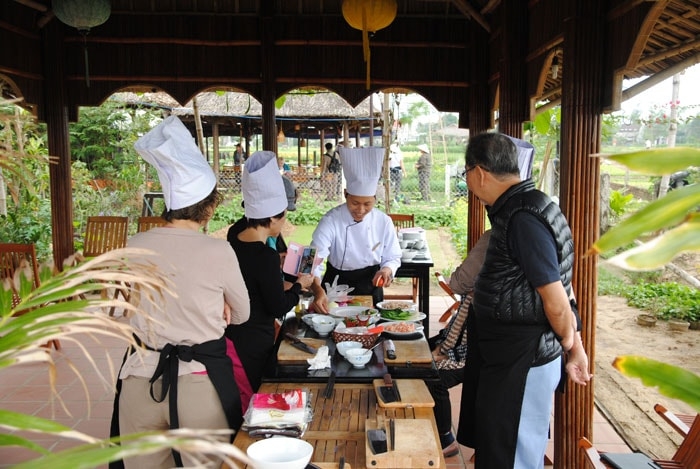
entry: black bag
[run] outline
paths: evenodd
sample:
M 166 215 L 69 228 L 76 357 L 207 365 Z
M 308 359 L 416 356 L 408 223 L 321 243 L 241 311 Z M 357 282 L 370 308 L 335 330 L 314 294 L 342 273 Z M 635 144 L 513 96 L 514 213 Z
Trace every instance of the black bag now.
M 331 156 L 330 155 L 331 160 L 328 167 L 328 171 L 333 173 L 337 173 L 340 172 L 341 168 L 341 164 L 338 157 L 339 155 L 337 151 Z

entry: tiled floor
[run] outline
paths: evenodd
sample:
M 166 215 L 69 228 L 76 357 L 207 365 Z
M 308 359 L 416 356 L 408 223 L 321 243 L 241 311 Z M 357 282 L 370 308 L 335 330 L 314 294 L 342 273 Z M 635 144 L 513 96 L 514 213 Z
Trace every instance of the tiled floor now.
M 98 438 L 107 438 L 113 398 L 111 377 L 119 366 L 124 349 L 123 343 L 114 339 L 100 338 L 99 344 L 95 339 L 86 337 L 80 342 L 91 351 L 98 369 L 103 372 L 103 376 L 93 370 L 76 344 L 63 339 L 61 353 L 52 352 L 56 361 L 55 387 L 57 399 L 50 399 L 49 374 L 46 365 L 15 366 L 8 369 L 0 370 L 0 408 L 53 419 L 58 422 Z M 601 451 L 629 451 L 629 449 L 604 418 L 596 411 L 594 422 L 594 443 Z M 36 457 L 35 453 L 25 449 L 0 447 L 0 469 Z M 431 300 L 430 329 L 432 335 L 444 325 L 437 322 L 440 316 L 452 302 L 447 296 L 432 296 Z M 468 468 L 473 467 L 469 462 L 473 452 L 470 448 L 462 447 L 461 453 L 447 460 L 447 469 Z M 68 441 L 34 435 L 31 440 L 50 450 L 64 449 L 74 444 Z M 453 406 L 453 423 L 458 421 L 461 385 L 451 390 Z M 82 374 L 82 381 L 71 368 L 75 367 Z M 547 454 L 552 457 L 551 445 Z

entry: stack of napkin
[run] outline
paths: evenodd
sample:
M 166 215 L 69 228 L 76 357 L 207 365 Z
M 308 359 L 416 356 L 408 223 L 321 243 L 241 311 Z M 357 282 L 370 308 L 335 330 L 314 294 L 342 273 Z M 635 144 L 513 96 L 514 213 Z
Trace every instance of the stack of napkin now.
M 286 435 L 299 438 L 304 432 L 308 423 L 313 418 L 309 403 L 308 392 L 301 389 L 295 389 L 284 393 L 255 393 L 252 397 L 249 407 L 244 418 L 242 429 L 248 431 L 250 436 Z

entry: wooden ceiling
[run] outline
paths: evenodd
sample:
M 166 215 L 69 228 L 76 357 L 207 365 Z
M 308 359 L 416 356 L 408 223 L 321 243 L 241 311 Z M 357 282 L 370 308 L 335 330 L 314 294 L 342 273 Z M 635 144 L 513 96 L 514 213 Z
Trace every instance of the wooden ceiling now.
M 182 105 L 204 90 L 226 89 L 249 93 L 260 102 L 268 91 L 278 97 L 293 89 L 308 86 L 333 90 L 355 107 L 373 91 L 413 91 L 425 96 L 439 111 L 466 113 L 469 108 L 469 87 L 476 83 L 487 81 L 489 109 L 497 109 L 500 66 L 503 56 L 503 19 L 517 0 L 397 0 L 398 14 L 390 26 L 375 33 L 371 39 L 371 86 L 366 90 L 361 32 L 350 27 L 341 15 L 342 0 L 113 0 L 111 17 L 83 38 L 75 29 L 59 22 L 52 13 L 50 0 L 6 0 L 0 3 L 0 41 L 3 45 L 0 68 L 5 96 L 19 95 L 41 118 L 44 87 L 50 85 L 51 75 L 41 55 L 46 53 L 47 41 L 59 41 L 61 75 L 71 118 L 75 118 L 77 106 L 99 104 L 116 90 L 165 91 Z M 700 0 L 602 0 L 600 33 L 607 36 L 609 48 L 600 51 L 605 57 L 606 74 L 602 108 L 611 110 L 620 106 L 622 79 L 658 74 L 658 79 L 698 62 L 700 47 Z M 565 24 L 575 10 L 575 0 L 530 0 L 521 19 L 523 63 L 528 97 L 534 107 L 540 101 L 559 103 L 566 66 Z M 552 77 L 551 64 L 556 56 L 560 66 L 557 78 Z M 85 77 L 84 46 L 88 53 L 89 87 Z

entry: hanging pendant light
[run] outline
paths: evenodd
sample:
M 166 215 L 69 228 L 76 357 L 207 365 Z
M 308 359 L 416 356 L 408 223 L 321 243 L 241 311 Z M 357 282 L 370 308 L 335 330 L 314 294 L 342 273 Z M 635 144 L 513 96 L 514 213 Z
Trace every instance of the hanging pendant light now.
M 390 25 L 396 17 L 397 9 L 397 5 L 396 0 L 343 0 L 342 7 L 343 16 L 346 21 L 351 27 L 362 31 L 363 45 L 363 56 L 366 63 L 366 89 L 370 90 L 370 62 L 369 33 L 373 33 Z
M 86 86 L 90 87 L 89 76 L 87 43 L 86 38 L 92 28 L 100 25 L 107 21 L 111 13 L 111 7 L 110 0 L 52 0 L 52 5 L 53 11 L 57 18 L 63 23 L 69 26 L 76 28 L 83 38 L 83 42 Z
M 281 143 L 282 141 L 283 143 L 286 137 L 283 131 L 282 125 L 280 123 L 280 129 L 277 136 L 277 141 Z

